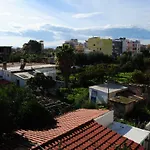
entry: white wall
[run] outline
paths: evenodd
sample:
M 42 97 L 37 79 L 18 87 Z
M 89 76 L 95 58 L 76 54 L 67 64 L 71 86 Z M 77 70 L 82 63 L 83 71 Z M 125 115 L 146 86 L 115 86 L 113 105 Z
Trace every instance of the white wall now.
M 96 91 L 97 93 L 95 97 L 96 97 L 96 103 L 99 104 L 107 104 L 108 94 L 101 91 L 96 90 L 89 88 L 89 98 L 91 101 L 92 91 Z
M 8 81 L 12 81 L 12 73 L 7 70 L 2 70 L 2 73 L 1 71 L 3 78 L 4 79 Z
M 96 103 L 99 104 L 107 104 L 108 102 L 108 93 L 105 93 L 101 91 L 90 88 L 89 89 L 89 98 L 91 101 L 92 91 L 97 91 L 97 93 L 95 97 L 96 97 Z M 112 92 L 114 93 L 109 93 L 109 98 L 111 98 L 115 96 L 117 92 Z
M 122 52 L 125 52 L 127 49 L 126 40 L 123 40 L 122 45 L 123 43 L 122 48 Z
M 56 80 L 56 68 L 54 67 L 55 68 L 51 67 L 47 67 L 49 68 L 40 68 L 34 69 L 42 73 L 44 73 L 44 75 L 49 76 L 50 76 L 54 79 L 52 80 Z
M 114 118 L 114 111 L 108 111 L 110 112 L 106 113 L 103 115 L 95 119 L 94 120 L 98 123 L 106 127 L 110 125 L 112 122 L 113 124 Z
M 26 81 L 28 80 L 25 80 L 13 74 L 12 75 L 12 82 L 16 84 L 17 84 L 17 80 L 19 80 L 19 85 L 20 87 L 24 87 L 26 85 Z

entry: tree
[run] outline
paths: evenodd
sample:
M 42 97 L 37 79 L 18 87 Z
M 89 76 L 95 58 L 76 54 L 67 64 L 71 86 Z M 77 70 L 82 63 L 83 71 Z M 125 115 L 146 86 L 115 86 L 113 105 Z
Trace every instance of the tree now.
M 135 70 L 132 75 L 132 78 L 133 82 L 142 84 L 145 83 L 145 75 L 141 72 L 143 71 L 137 70 Z
M 41 53 L 42 49 L 42 47 L 41 43 L 34 40 L 30 40 L 29 42 L 24 44 L 23 47 L 23 51 L 24 49 L 25 53 Z
M 27 81 L 27 85 L 35 92 L 35 91 L 40 90 L 40 92 L 44 94 L 46 92 L 50 89 L 54 87 L 56 83 L 52 78 L 51 76 L 46 76 L 42 73 L 37 73 L 35 76 Z
M 53 117 L 44 107 L 39 104 L 38 103 L 36 97 L 29 89 L 16 87 L 15 85 L 8 85 L 4 87 L 1 87 L 0 90 L 0 121 L 1 119 L 0 128 L 0 138 L 2 138 L 4 134 L 13 133 L 13 131 L 21 128 L 22 129 L 26 129 L 33 128 L 35 129 L 44 128 L 48 126 L 52 126 L 56 123 Z
M 68 87 L 69 77 L 71 73 L 71 68 L 73 65 L 75 60 L 74 49 L 73 47 L 67 44 L 65 44 L 62 46 L 57 47 L 57 49 L 55 50 L 57 50 L 56 54 L 59 67 L 61 71 L 65 81 L 65 87 Z

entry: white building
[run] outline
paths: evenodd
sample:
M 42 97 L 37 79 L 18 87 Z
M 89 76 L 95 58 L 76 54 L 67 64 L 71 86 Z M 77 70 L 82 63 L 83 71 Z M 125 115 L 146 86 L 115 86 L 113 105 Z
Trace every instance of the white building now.
M 107 104 L 108 102 L 108 95 L 109 97 L 110 98 L 111 98 L 115 96 L 116 96 L 116 94 L 120 92 L 128 89 L 127 87 L 117 84 L 103 84 L 99 85 L 91 86 L 89 88 L 89 99 L 92 101 L 97 103 L 98 104 Z
M 117 122 L 114 121 L 114 122 L 109 125 L 108 127 L 112 130 L 125 137 L 131 140 L 132 140 L 137 143 L 143 146 L 145 146 L 143 147 L 147 150 L 149 150 L 150 146 L 149 142 L 150 138 L 150 131 L 146 130 L 145 130 L 138 128 L 125 124 Z
M 119 134 L 137 143 L 141 145 L 146 149 L 144 150 L 149 150 L 150 148 L 150 143 L 149 145 L 150 139 L 150 131 L 146 130 L 145 130 L 138 128 L 125 124 L 117 122 L 114 121 L 114 111 L 108 111 L 108 112 L 102 115 L 97 118 L 94 119 L 96 122 L 104 126 L 109 128 Z
M 42 73 L 47 76 L 51 76 L 55 81 L 56 79 L 56 65 L 46 64 L 37 64 L 25 66 L 24 70 L 20 69 L 20 65 L 18 64 L 10 67 L 7 67 L 0 69 L 0 76 L 4 79 L 8 81 L 16 83 L 17 85 L 22 87 L 26 85 L 27 80 L 34 76 L 37 73 Z

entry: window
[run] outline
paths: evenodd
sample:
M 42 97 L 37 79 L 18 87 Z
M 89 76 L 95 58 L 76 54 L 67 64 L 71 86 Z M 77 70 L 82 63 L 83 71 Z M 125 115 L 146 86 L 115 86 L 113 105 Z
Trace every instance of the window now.
M 95 46 L 95 44 L 92 45 Z
M 100 49 L 101 51 L 101 48 Z

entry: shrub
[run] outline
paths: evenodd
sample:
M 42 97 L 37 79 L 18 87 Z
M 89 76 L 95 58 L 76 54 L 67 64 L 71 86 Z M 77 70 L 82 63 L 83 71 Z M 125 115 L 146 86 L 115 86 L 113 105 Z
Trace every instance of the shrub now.
M 23 102 L 19 109 L 18 114 L 18 122 L 19 126 L 23 129 L 39 129 L 47 127 L 51 127 L 56 124 L 56 121 L 54 119 L 44 107 L 39 104 L 35 101 L 28 101 Z
M 133 82 L 143 84 L 141 83 L 145 83 L 145 77 L 143 73 L 141 73 L 143 72 L 139 70 L 135 70 L 132 75 L 132 78 Z

